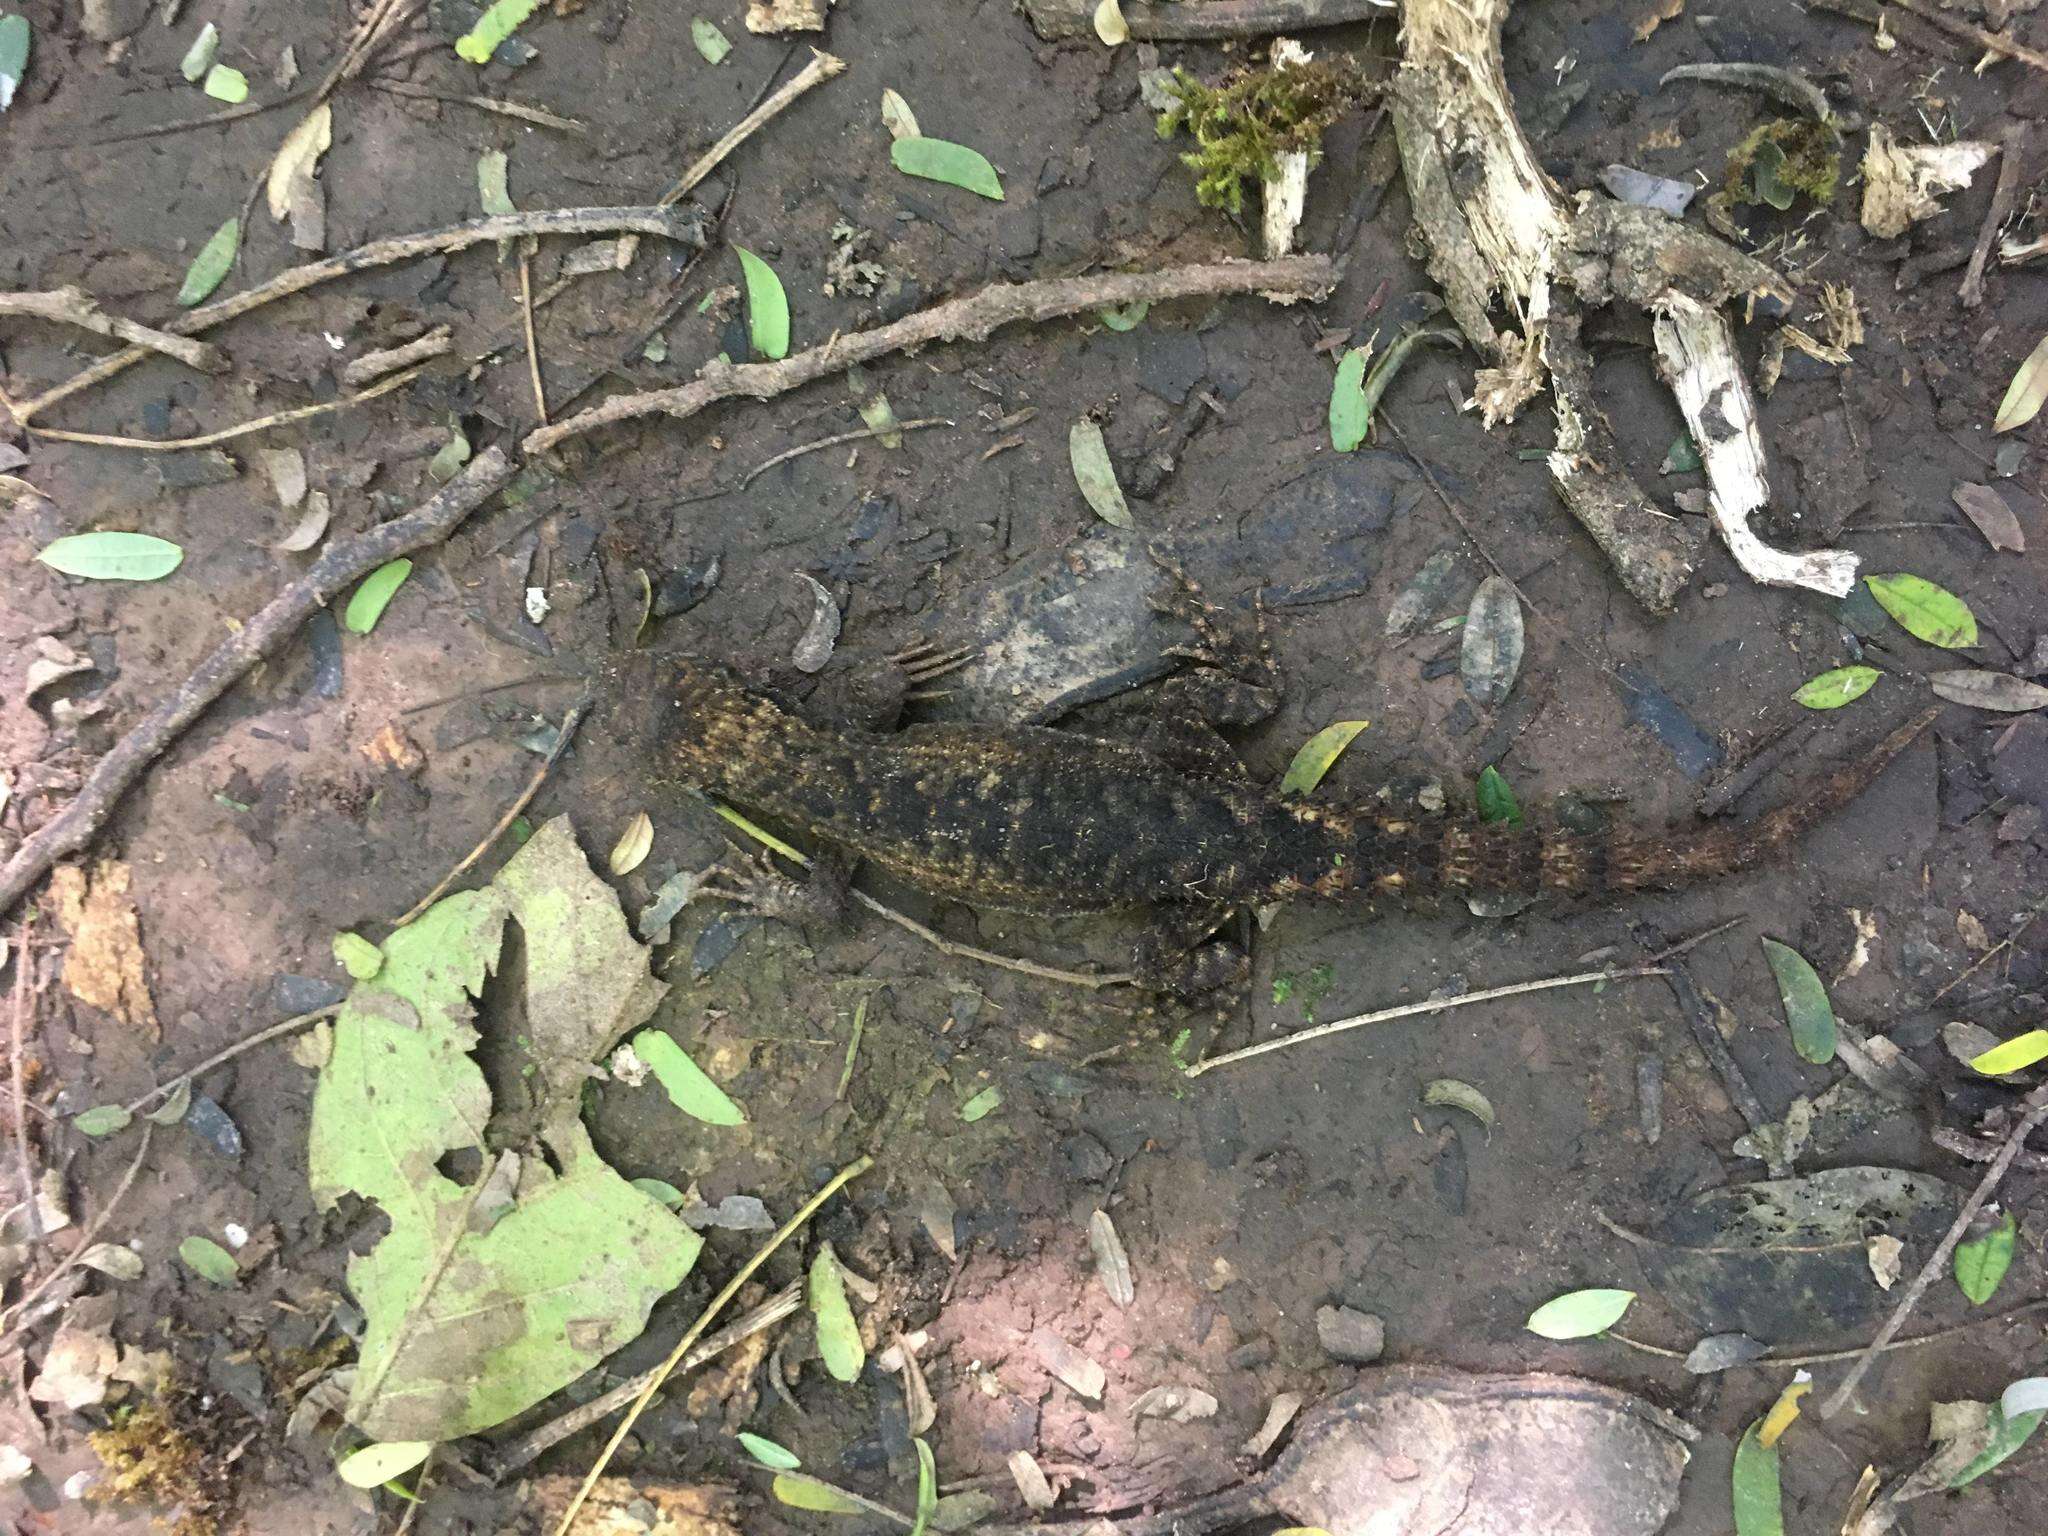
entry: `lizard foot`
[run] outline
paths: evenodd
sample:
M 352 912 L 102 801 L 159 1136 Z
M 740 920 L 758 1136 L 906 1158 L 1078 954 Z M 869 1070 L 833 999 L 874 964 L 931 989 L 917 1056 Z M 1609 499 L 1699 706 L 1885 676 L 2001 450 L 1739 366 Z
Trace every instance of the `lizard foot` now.
M 784 875 L 765 854 L 734 851 L 698 874 L 689 900 L 721 900 L 767 917 L 789 920 L 821 919 L 837 925 L 846 921 L 849 907 L 845 870 L 828 859 L 815 864 L 812 877 L 803 881 Z
M 1246 636 L 1240 624 L 1207 598 L 1202 588 L 1156 540 L 1147 545 L 1148 555 L 1169 579 L 1166 591 L 1152 594 L 1149 600 L 1156 612 L 1187 625 L 1195 633 L 1192 644 L 1165 647 L 1163 655 L 1188 664 L 1176 691 L 1199 718 L 1214 726 L 1249 726 L 1274 714 L 1282 699 L 1282 679 L 1272 654 L 1262 601 L 1254 600 L 1251 633 Z

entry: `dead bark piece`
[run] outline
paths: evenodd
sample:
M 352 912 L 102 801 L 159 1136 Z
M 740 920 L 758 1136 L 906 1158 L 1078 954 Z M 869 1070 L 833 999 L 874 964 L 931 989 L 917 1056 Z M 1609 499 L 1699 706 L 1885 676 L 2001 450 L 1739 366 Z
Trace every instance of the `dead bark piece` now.
M 1268 260 L 1292 253 L 1295 234 L 1304 216 L 1307 182 L 1312 159 L 1306 150 L 1285 152 L 1277 157 L 1279 176 L 1262 184 L 1262 245 Z M 1275 38 L 1270 51 L 1270 64 L 1275 71 L 1310 63 L 1313 54 L 1288 37 Z
M 1193 3 L 1149 3 L 1145 0 L 1131 0 L 1120 7 L 1131 39 L 1142 41 L 1177 41 L 1255 37 L 1335 26 L 1392 16 L 1395 0 L 1197 0 Z M 1045 41 L 1093 35 L 1093 17 L 1098 0 L 1024 0 L 1023 9 L 1035 33 Z
M 1976 170 L 1999 151 L 2000 145 L 1985 141 L 1964 141 L 1933 145 L 1901 145 L 1881 123 L 1872 124 L 1862 170 L 1864 188 L 1860 219 L 1866 230 L 1877 239 L 1892 239 L 1904 234 L 1911 225 L 1942 210 L 1936 195 L 1967 187 Z
M 59 924 L 72 939 L 62 975 L 67 989 L 82 1001 L 107 1012 L 129 1026 L 144 1030 L 152 1040 L 160 1036 L 159 1024 L 146 979 L 136 911 L 130 893 L 130 873 L 127 864 L 112 859 L 100 861 L 89 878 L 80 866 L 62 865 L 52 872 L 51 893 Z
M 829 0 L 749 0 L 745 23 L 747 30 L 757 34 L 779 34 L 801 31 L 823 31 L 825 26 L 825 14 Z

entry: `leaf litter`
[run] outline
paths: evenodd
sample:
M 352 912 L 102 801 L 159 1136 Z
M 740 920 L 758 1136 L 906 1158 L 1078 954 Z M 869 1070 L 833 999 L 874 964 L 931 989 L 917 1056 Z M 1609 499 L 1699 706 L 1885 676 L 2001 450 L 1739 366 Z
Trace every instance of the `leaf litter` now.
M 641 1331 L 652 1304 L 692 1267 L 702 1241 L 656 1199 L 632 1186 L 598 1157 L 579 1115 L 588 1070 L 620 1035 L 646 1021 L 668 988 L 648 972 L 646 951 L 631 938 L 615 896 L 592 872 L 565 817 L 543 824 L 487 886 L 447 897 L 383 942 L 384 964 L 374 979 L 356 982 L 334 1023 L 333 1051 L 315 1089 L 307 1161 L 315 1204 L 325 1209 L 349 1192 L 379 1207 L 390 1226 L 373 1248 L 350 1259 L 347 1279 L 366 1321 L 347 1418 L 379 1440 L 436 1442 L 489 1428 L 562 1387 Z M 460 1184 L 440 1171 L 441 1158 L 481 1146 L 493 1096 L 471 1052 L 479 1041 L 473 1002 L 499 964 L 506 921 L 516 919 L 526 942 L 522 997 L 543 1156 L 519 1158 L 516 1180 Z

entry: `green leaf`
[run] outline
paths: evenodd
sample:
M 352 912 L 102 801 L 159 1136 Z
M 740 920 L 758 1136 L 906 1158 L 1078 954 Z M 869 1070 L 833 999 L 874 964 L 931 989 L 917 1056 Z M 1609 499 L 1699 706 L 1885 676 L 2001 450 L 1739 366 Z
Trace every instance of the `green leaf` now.
M 75 1116 L 72 1123 L 75 1129 L 88 1136 L 99 1137 L 115 1134 L 129 1125 L 133 1117 L 130 1111 L 123 1107 L 109 1104 L 88 1108 Z
M 1358 347 L 1348 351 L 1339 363 L 1328 408 L 1329 427 L 1334 448 L 1341 452 L 1352 452 L 1365 440 L 1370 426 L 1371 411 L 1363 389 L 1366 368 L 1371 356 L 1371 347 Z
M 959 1115 L 962 1122 L 973 1123 L 983 1118 L 1001 1105 L 1003 1099 L 999 1088 L 992 1085 L 976 1093 L 960 1106 Z
M 1127 332 L 1133 329 L 1146 318 L 1150 307 L 1150 301 L 1138 300 L 1125 305 L 1106 307 L 1097 311 L 1098 317 L 1107 328 L 1115 332 Z
M 2014 1257 L 2017 1233 L 2017 1218 L 2009 1211 L 1998 1226 L 1978 1237 L 1959 1243 L 1953 1254 L 1953 1270 L 1958 1286 L 1973 1305 L 1982 1305 L 1995 1293 Z
M 1121 529 L 1133 529 L 1134 523 L 1111 463 L 1100 426 L 1093 419 L 1082 418 L 1070 428 L 1070 463 L 1077 485 L 1088 504 L 1104 522 Z
M 1970 1063 L 1972 1069 L 1989 1076 L 1999 1076 L 2022 1070 L 2048 1057 L 2048 1029 L 2037 1028 L 2005 1041 L 1973 1058 Z
M 630 1181 L 632 1187 L 646 1194 L 672 1210 L 679 1208 L 685 1200 L 683 1192 L 665 1181 L 652 1178 L 636 1178 Z
M 773 1440 L 746 1432 L 739 1432 L 736 1437 L 749 1454 L 760 1464 L 771 1469 L 781 1471 L 793 1471 L 801 1466 L 800 1458 L 794 1453 Z
M 1824 985 L 1812 966 L 1796 951 L 1770 938 L 1760 940 L 1776 981 L 1796 1051 L 1801 1058 L 1816 1065 L 1832 1061 L 1836 1048 L 1836 1020 Z
M 1882 675 L 1877 669 L 1864 665 L 1852 665 L 1826 671 L 1808 680 L 1794 694 L 1795 701 L 1810 709 L 1827 710 L 1838 708 L 1863 696 Z
M 25 16 L 10 14 L 0 17 L 0 113 L 8 109 L 26 72 L 31 42 L 31 26 Z
M 999 178 L 992 164 L 978 151 L 947 140 L 919 136 L 895 139 L 891 147 L 892 164 L 903 173 L 952 185 L 996 201 L 1005 200 Z
M 922 1437 L 913 1437 L 913 1446 L 918 1460 L 918 1487 L 914 1523 L 908 1536 L 924 1536 L 936 1511 L 938 1502 L 934 1456 L 928 1443 Z
M 161 1126 L 172 1126 L 185 1119 L 190 1110 L 192 1098 L 191 1079 L 187 1077 L 176 1080 L 176 1084 L 156 1107 L 144 1112 L 144 1118 L 154 1124 Z
M 1370 724 L 1364 720 L 1347 720 L 1336 722 L 1319 730 L 1297 750 L 1279 784 L 1279 794 L 1305 794 L 1314 789 L 1353 739 Z
M 218 27 L 210 21 L 202 26 L 180 61 L 180 72 L 188 83 L 197 84 L 205 76 L 217 57 L 220 39 Z
M 1480 821 L 1488 823 L 1502 823 L 1512 826 L 1524 824 L 1524 814 L 1509 784 L 1492 764 L 1482 769 L 1476 785 L 1475 800 Z
M 843 1277 L 831 1243 L 822 1243 L 808 1273 L 807 1302 L 813 1316 L 820 1353 L 831 1376 L 842 1382 L 853 1382 L 860 1374 L 866 1359 L 859 1328 L 847 1300 Z
M 57 539 L 38 553 L 37 560 L 64 574 L 87 579 L 148 581 L 159 579 L 173 572 L 182 561 L 184 552 L 179 545 L 153 536 L 128 532 L 106 531 L 67 536 Z
M 385 1226 L 373 1246 L 349 1259 L 347 1281 L 365 1321 L 347 1419 L 376 1440 L 443 1441 L 494 1427 L 580 1377 L 643 1330 L 650 1308 L 690 1271 L 703 1240 L 599 1158 L 580 1116 L 590 1066 L 648 1018 L 664 994 L 610 887 L 592 871 L 565 817 L 544 823 L 486 887 L 448 896 L 384 940 L 380 974 L 353 987 L 334 1023 L 331 1052 L 314 1091 L 306 1165 L 315 1208 L 330 1209 L 350 1195 L 376 1208 Z M 514 1168 L 486 1154 L 483 1179 L 463 1186 L 440 1171 L 447 1155 L 477 1147 L 493 1112 L 492 1092 L 473 1052 L 481 1023 L 520 1070 L 520 1113 L 536 1122 L 538 1147 Z M 506 978 L 505 1013 L 478 1020 L 476 1000 L 499 963 L 504 929 L 516 919 L 526 951 L 520 976 Z M 515 1041 L 508 1017 L 525 1021 Z
M 540 0 L 494 0 L 472 27 L 456 44 L 457 55 L 468 62 L 479 65 L 487 63 L 495 51 L 537 8 Z
M 1784 1536 L 1778 1446 L 1765 1447 L 1759 1437 L 1760 1420 L 1745 1432 L 1735 1451 L 1732 1479 L 1733 1514 L 1737 1536 Z
M 1542 1305 L 1530 1316 L 1525 1325 L 1528 1330 L 1554 1340 L 1570 1340 L 1599 1334 L 1620 1320 L 1635 1298 L 1636 1292 L 1621 1289 L 1593 1288 L 1564 1294 Z
M 190 265 L 175 299 L 180 306 L 189 307 L 197 305 L 217 289 L 234 264 L 239 246 L 240 225 L 238 217 L 230 217 L 203 245 Z
M 351 1453 L 337 1465 L 338 1476 L 350 1486 L 365 1489 L 377 1488 L 422 1464 L 432 1449 L 434 1443 L 425 1441 L 394 1441 L 369 1444 Z
M 509 158 L 504 150 L 492 150 L 481 155 L 477 162 L 477 178 L 480 206 L 484 214 L 494 216 L 512 214 L 518 212 L 509 195 Z
M 2034 420 L 2048 400 L 2048 335 L 2044 335 L 2017 370 L 2002 400 L 1994 421 L 1994 434 L 2016 429 Z
M 703 58 L 711 65 L 717 65 L 731 52 L 732 44 L 716 24 L 703 17 L 694 17 L 691 23 L 691 34 L 693 43 Z
M 378 946 L 352 932 L 344 932 L 336 935 L 332 943 L 333 952 L 337 961 L 352 978 L 359 981 L 366 981 L 375 977 L 382 968 L 384 956 Z
M 354 634 L 367 634 L 373 629 L 387 606 L 411 572 L 413 562 L 407 558 L 400 558 L 387 563 L 371 573 L 357 588 L 346 606 L 343 617 L 343 626 Z
M 194 1235 L 183 1239 L 178 1250 L 179 1258 L 200 1277 L 218 1286 L 233 1287 L 238 1286 L 240 1275 L 235 1259 L 225 1248 L 202 1236 Z
M 694 1119 L 716 1126 L 738 1126 L 747 1123 L 745 1113 L 695 1062 L 671 1036 L 658 1029 L 647 1029 L 632 1037 L 632 1047 L 650 1069 L 675 1106 Z
M 857 1514 L 866 1512 L 863 1507 L 829 1485 L 808 1476 L 785 1474 L 775 1476 L 772 1486 L 773 1495 L 780 1503 L 792 1508 L 814 1512 L 841 1514 Z
M 790 336 L 790 319 L 786 295 L 780 280 L 766 261 L 747 249 L 734 246 L 742 267 L 748 307 L 750 341 L 756 353 L 769 360 L 779 360 L 787 355 Z
M 1994 1433 L 1990 1444 L 1948 1483 L 1950 1489 L 1960 1488 L 1993 1469 L 2021 1448 L 2037 1429 L 2047 1410 L 2036 1410 L 2008 1418 L 1995 1404 L 1991 1411 Z
M 446 483 L 454 478 L 472 456 L 472 446 L 464 433 L 458 427 L 451 431 L 450 439 L 439 448 L 427 464 L 427 474 L 435 483 Z
M 1694 472 L 1702 469 L 1702 459 L 1689 433 L 1681 431 L 1669 447 L 1660 471 L 1665 474 Z
M 241 104 L 247 100 L 249 93 L 248 80 L 242 72 L 229 66 L 214 64 L 208 71 L 201 85 L 205 95 L 229 104 Z
M 1883 609 L 1910 633 L 1929 644 L 1948 649 L 1973 648 L 1978 642 L 1977 624 L 1968 605 L 1948 591 L 1920 577 L 1905 573 L 1867 576 L 1866 585 Z

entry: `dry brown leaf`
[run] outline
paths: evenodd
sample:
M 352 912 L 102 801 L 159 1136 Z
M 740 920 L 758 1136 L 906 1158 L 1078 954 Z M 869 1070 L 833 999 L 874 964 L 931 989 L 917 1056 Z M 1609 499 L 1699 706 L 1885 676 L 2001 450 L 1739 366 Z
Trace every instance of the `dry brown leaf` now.
M 1041 1512 L 1051 1508 L 1057 1499 L 1044 1473 L 1028 1451 L 1019 1450 L 1008 1456 L 1008 1467 L 1024 1502 L 1034 1511 Z
M 119 1361 L 119 1350 L 107 1333 L 73 1327 L 67 1324 L 59 1329 L 45 1353 L 34 1381 L 28 1385 L 28 1396 L 35 1401 L 55 1404 L 73 1412 L 104 1401 L 109 1378 Z
M 426 756 L 414 739 L 395 723 L 387 723 L 359 750 L 373 765 L 394 770 L 409 777 L 418 774 L 426 765 Z
M 161 1031 L 146 980 L 137 913 L 129 896 L 131 878 L 128 864 L 112 859 L 100 861 L 90 877 L 76 865 L 61 865 L 51 872 L 50 891 L 58 922 L 72 941 L 63 970 L 64 984 L 78 999 L 158 1038 Z
M 1664 23 L 1675 19 L 1684 12 L 1686 0 L 1652 0 L 1650 10 L 1637 24 L 1633 33 L 1633 40 L 1639 44 L 1648 40 Z
M 1975 954 L 1990 949 L 1991 941 L 1981 921 L 1966 909 L 1959 909 L 1955 921 L 1956 931 L 1966 948 Z
M 894 1335 L 895 1342 L 891 1352 L 897 1356 L 904 1383 L 905 1410 L 910 1434 L 914 1436 L 925 1434 L 936 1423 L 936 1406 L 917 1357 L 915 1343 L 899 1330 Z
M 1994 550 L 2024 552 L 2026 548 L 2024 533 L 2016 516 L 1997 490 L 1985 484 L 1965 483 L 1955 486 L 1951 498 Z
M 292 243 L 300 249 L 321 250 L 325 245 L 325 194 L 315 175 L 320 157 L 332 143 L 332 105 L 323 101 L 287 134 L 269 168 L 266 181 L 266 204 L 274 220 L 290 220 Z
M 1866 1243 L 1866 1255 L 1871 1274 L 1880 1289 L 1888 1291 L 1897 1283 L 1902 1270 L 1904 1243 L 1899 1239 L 1885 1233 L 1869 1238 Z
M 1892 239 L 1904 234 L 1911 225 L 1940 211 L 1937 195 L 1967 187 L 1974 172 L 1999 150 L 1997 144 L 1986 141 L 1961 141 L 1931 145 L 1901 145 L 1882 123 L 1870 127 L 1868 147 L 1862 165 L 1864 188 L 1860 217 L 1864 228 L 1877 239 Z
M 704 1422 L 723 1407 L 725 1423 L 736 1425 L 747 1423 L 758 1401 L 758 1392 L 753 1385 L 754 1377 L 776 1339 L 771 1330 L 763 1330 L 749 1336 L 727 1354 L 705 1367 L 686 1397 L 686 1411 L 690 1420 Z

